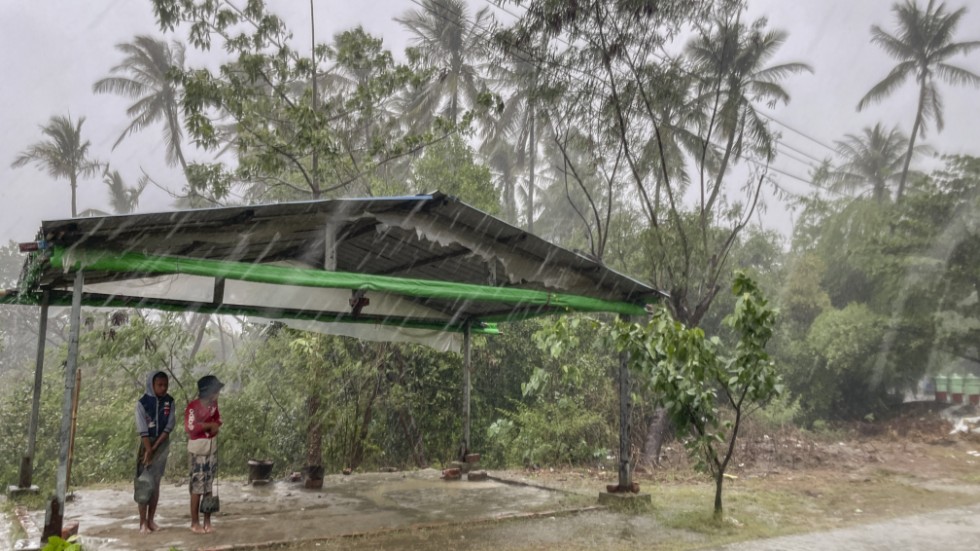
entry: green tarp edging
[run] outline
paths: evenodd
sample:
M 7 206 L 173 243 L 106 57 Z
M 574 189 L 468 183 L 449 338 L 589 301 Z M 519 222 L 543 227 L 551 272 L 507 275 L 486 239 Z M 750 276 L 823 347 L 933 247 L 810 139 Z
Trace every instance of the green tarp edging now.
M 121 253 L 97 250 L 72 250 L 69 269 L 79 269 L 138 274 L 181 274 L 230 279 L 261 283 L 383 292 L 409 296 L 447 300 L 468 300 L 534 306 L 546 306 L 586 312 L 606 312 L 629 315 L 645 315 L 643 306 L 625 302 L 611 301 L 569 294 L 428 280 L 411 279 L 386 276 L 296 268 L 213 260 L 154 256 L 131 252 Z M 52 252 L 50 260 L 52 267 L 65 270 L 65 250 L 56 247 Z
M 456 322 L 449 324 L 445 322 L 391 317 L 387 319 L 379 319 L 375 317 L 355 316 L 347 314 L 339 315 L 335 313 L 306 311 L 298 312 L 273 312 L 274 309 L 262 309 L 231 305 L 213 305 L 204 303 L 182 304 L 157 300 L 151 298 L 133 299 L 108 298 L 103 296 L 93 297 L 83 293 L 82 304 L 91 307 L 118 308 L 150 308 L 163 311 L 180 312 L 191 310 L 198 313 L 233 315 L 243 315 L 282 319 L 289 319 L 337 323 L 374 324 L 395 327 L 436 330 L 462 333 L 465 329 L 464 323 Z M 0 295 L 0 304 L 36 306 L 40 304 L 40 295 L 11 293 L 7 295 Z M 496 335 L 500 332 L 496 323 L 477 323 L 471 325 L 471 333 Z M 70 306 L 72 298 L 69 291 L 52 293 L 49 303 L 52 306 Z

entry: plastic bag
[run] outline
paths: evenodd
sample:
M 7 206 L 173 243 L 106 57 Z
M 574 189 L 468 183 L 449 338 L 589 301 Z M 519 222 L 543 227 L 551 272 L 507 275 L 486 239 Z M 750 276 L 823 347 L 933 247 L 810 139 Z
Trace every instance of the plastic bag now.
M 154 491 L 154 477 L 149 469 L 144 469 L 142 473 L 134 479 L 134 500 L 139 504 L 146 504 L 151 501 Z
M 220 508 L 219 496 L 215 495 L 205 495 L 201 497 L 199 509 L 201 513 L 209 514 L 219 512 Z

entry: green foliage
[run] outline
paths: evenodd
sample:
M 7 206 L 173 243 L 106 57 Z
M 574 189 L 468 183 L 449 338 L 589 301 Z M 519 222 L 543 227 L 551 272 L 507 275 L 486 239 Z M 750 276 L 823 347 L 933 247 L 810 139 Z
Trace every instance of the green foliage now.
M 231 421 L 224 430 L 226 457 L 275 460 L 278 468 L 297 470 L 307 464 L 321 464 L 330 472 L 346 467 L 362 468 L 424 466 L 433 461 L 448 461 L 454 457 L 460 433 L 459 356 L 437 353 L 424 347 L 373 343 L 273 327 L 248 346 L 247 361 L 235 375 L 241 390 L 222 399 L 222 412 Z M 477 393 L 474 410 L 482 398 Z
M 972 347 L 976 341 L 978 311 L 974 275 L 980 267 L 978 227 L 980 162 L 970 157 L 950 157 L 944 170 L 913 179 L 901 203 L 864 199 L 830 202 L 810 201 L 794 244 L 796 260 L 782 297 L 787 329 L 775 346 L 783 364 L 788 366 L 786 378 L 791 390 L 798 395 L 808 422 L 821 418 L 861 418 L 902 399 L 926 373 L 942 370 L 953 363 L 975 357 Z
M 676 318 L 691 326 L 700 326 L 720 289 L 724 288 L 733 250 L 758 204 L 766 166 L 775 152 L 772 132 L 755 107 L 765 102 L 771 107 L 790 99 L 782 84 L 785 78 L 811 69 L 803 63 L 768 64 L 786 40 L 786 33 L 769 27 L 765 19 L 743 23 L 744 2 L 690 2 L 673 0 L 656 3 L 579 1 L 572 10 L 563 2 L 517 2 L 530 8 L 511 26 L 495 36 L 506 55 L 538 51 L 551 65 L 576 67 L 575 74 L 543 71 L 534 88 L 552 146 L 547 158 L 553 182 L 543 193 L 542 225 L 550 235 L 561 235 L 564 243 L 572 242 L 599 258 L 641 245 L 643 253 L 628 254 L 638 274 L 670 294 L 667 304 Z M 684 51 L 683 55 L 664 58 L 663 51 Z M 745 180 L 733 183 L 735 173 L 750 174 Z M 636 226 L 634 231 L 623 227 L 624 219 Z M 617 245 L 611 237 L 629 236 Z M 686 48 L 677 43 L 692 36 Z
M 217 69 L 173 66 L 169 75 L 182 89 L 180 101 L 189 134 L 199 146 L 212 150 L 231 148 L 238 154 L 233 169 L 216 164 L 194 172 L 189 194 L 218 200 L 225 197 L 230 181 L 247 184 L 247 195 L 254 200 L 278 200 L 314 198 L 350 191 L 358 183 L 362 193 L 370 193 L 378 178 L 387 183 L 396 176 L 378 167 L 413 151 L 433 138 L 426 132 L 406 136 L 388 107 L 415 76 L 408 67 L 396 64 L 380 40 L 357 28 L 336 35 L 334 44 L 317 43 L 309 57 L 291 46 L 292 34 L 281 19 L 260 0 L 250 1 L 241 9 L 210 1 L 178 0 L 153 0 L 159 28 L 169 32 L 186 25 L 192 47 L 206 51 L 219 43 L 232 58 Z M 335 62 L 331 70 L 325 70 L 329 60 Z
M 733 453 L 744 408 L 752 404 L 763 404 L 782 393 L 781 379 L 764 348 L 774 332 L 775 313 L 754 282 L 742 273 L 736 273 L 732 289 L 737 298 L 734 310 L 724 321 L 738 337 L 733 353 L 726 355 L 718 337 L 708 339 L 700 328 L 688 328 L 673 319 L 665 308 L 659 308 L 647 324 L 619 322 L 611 328 L 610 335 L 619 350 L 629 353 L 630 367 L 659 399 L 677 427 L 691 430 L 684 444 L 699 470 L 710 472 L 716 483 L 715 514 L 722 513 L 721 493 L 724 474 Z M 735 415 L 733 420 L 726 420 L 718 400 Z
M 821 258 L 811 253 L 804 253 L 794 260 L 785 280 L 780 298 L 780 318 L 785 327 L 795 338 L 806 330 L 820 314 L 831 307 L 829 294 L 821 288 L 820 283 L 826 271 L 825 264 Z
M 593 464 L 616 445 L 617 396 L 612 383 L 618 360 L 612 349 L 596 338 L 595 321 L 579 316 L 567 316 L 546 325 L 542 320 L 522 322 L 523 328 L 536 328 L 532 336 L 537 350 L 527 350 L 524 356 L 516 358 L 527 374 L 519 389 L 511 387 L 511 397 L 497 402 L 494 419 L 487 423 L 487 460 L 490 464 L 507 465 L 552 464 Z M 532 334 L 522 334 L 519 338 L 531 340 Z
M 800 398 L 795 396 L 788 392 L 784 392 L 766 404 L 754 414 L 754 418 L 758 420 L 762 425 L 770 430 L 776 430 L 793 426 L 800 420 L 803 410 L 800 402 Z
M 208 196 L 216 201 L 225 199 L 230 191 L 233 183 L 233 175 L 225 171 L 221 163 L 191 163 L 186 168 L 186 175 L 188 182 L 188 194 L 192 196 Z
M 604 413 L 590 407 L 585 396 L 560 396 L 553 400 L 540 400 L 531 405 L 521 403 L 517 404 L 516 410 L 497 420 L 487 428 L 487 437 L 493 451 L 493 459 L 505 465 L 561 465 L 594 464 L 605 456 L 615 440 L 615 426 L 610 424 Z
M 879 406 L 887 395 L 890 386 L 882 369 L 880 351 L 885 330 L 884 321 L 873 313 L 864 305 L 852 304 L 842 310 L 831 310 L 818 317 L 811 328 L 807 340 L 807 344 L 815 353 L 816 363 L 805 380 L 798 382 L 799 386 L 808 390 L 800 395 L 804 405 L 816 417 L 861 416 L 869 410 Z
M 499 198 L 492 181 L 490 170 L 486 167 L 476 163 L 472 149 L 459 135 L 451 135 L 444 141 L 428 147 L 420 158 L 412 166 L 412 187 L 416 192 L 423 193 L 438 190 L 450 195 L 455 195 L 465 202 L 491 214 L 498 214 L 501 209 Z
M 42 549 L 42 551 L 83 551 L 80 537 L 76 535 L 65 540 L 57 536 L 51 536 L 46 544 Z

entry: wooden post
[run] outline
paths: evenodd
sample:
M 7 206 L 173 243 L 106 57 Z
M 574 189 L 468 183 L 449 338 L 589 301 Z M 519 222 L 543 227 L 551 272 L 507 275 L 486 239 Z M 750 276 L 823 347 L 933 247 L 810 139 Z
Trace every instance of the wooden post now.
M 39 323 L 36 362 L 31 414 L 29 424 L 27 450 L 22 459 L 19 481 L 19 487 L 24 489 L 32 487 L 33 467 L 33 461 L 36 449 L 36 439 L 39 420 L 39 413 L 43 374 L 43 368 L 50 297 L 50 289 L 46 288 L 42 291 L 41 307 Z
M 78 355 L 80 328 L 81 297 L 84 283 L 83 270 L 77 269 L 75 277 L 70 318 L 70 333 L 67 360 L 65 368 L 65 386 L 63 402 L 63 411 L 60 432 L 59 464 L 57 469 L 56 484 L 56 493 L 57 507 L 49 507 L 44 530 L 44 534 L 60 534 L 65 510 L 64 506 L 67 489 L 67 471 L 72 399 L 78 366 Z
M 70 431 L 67 465 L 66 482 L 66 489 L 70 484 L 70 476 L 71 472 L 77 423 L 77 416 L 79 401 L 81 378 L 81 368 L 76 373 L 75 385 L 72 400 L 71 426 Z
M 620 436 L 618 484 L 621 491 L 629 491 L 632 485 L 631 466 L 631 414 L 632 410 L 631 393 L 631 381 L 628 366 L 628 353 L 624 351 L 619 357 L 619 390 L 620 412 Z M 628 320 L 626 316 L 620 315 L 621 319 Z
M 470 444 L 471 414 L 470 408 L 471 394 L 471 323 L 467 321 L 464 327 L 464 361 L 463 384 L 463 419 L 464 425 L 463 429 L 464 433 L 463 438 L 463 455 L 471 452 Z

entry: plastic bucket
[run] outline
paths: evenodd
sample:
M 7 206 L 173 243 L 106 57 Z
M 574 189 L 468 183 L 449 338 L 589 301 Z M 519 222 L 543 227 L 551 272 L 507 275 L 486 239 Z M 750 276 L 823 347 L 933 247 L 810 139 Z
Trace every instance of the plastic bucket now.
M 947 402 L 947 395 L 949 388 L 949 378 L 945 375 L 937 375 L 935 378 L 935 401 L 943 403 Z
M 964 378 L 957 374 L 952 374 L 949 379 L 949 391 L 953 403 L 958 404 L 963 404 Z
M 975 405 L 980 405 L 980 379 L 972 374 L 968 374 L 964 379 L 964 387 L 963 392 L 967 399 L 968 403 Z

